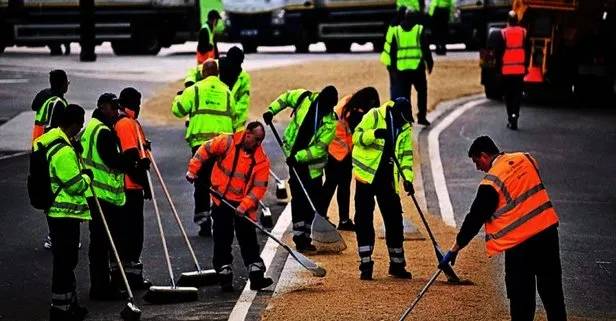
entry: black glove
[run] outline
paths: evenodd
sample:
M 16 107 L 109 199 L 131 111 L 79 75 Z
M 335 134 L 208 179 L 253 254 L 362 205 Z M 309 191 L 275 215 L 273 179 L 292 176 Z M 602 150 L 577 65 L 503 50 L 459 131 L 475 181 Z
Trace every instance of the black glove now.
M 152 142 L 150 140 L 146 139 L 143 145 L 144 149 L 148 150 L 149 151 L 153 150 L 151 148 L 151 146 Z
M 293 167 L 297 165 L 297 161 L 295 157 L 296 156 L 290 156 L 286 158 L 286 163 L 289 167 Z
M 273 116 L 274 116 L 272 112 L 270 111 L 268 111 L 263 114 L 263 119 L 264 121 L 267 125 L 271 125 L 273 120 Z
M 83 169 L 82 168 L 81 173 L 86 175 L 90 178 L 91 182 L 94 178 L 94 177 L 93 173 L 91 169 Z
M 439 269 L 443 269 L 447 267 L 448 263 L 449 264 L 454 267 L 458 252 L 456 252 L 448 251 L 439 263 Z
M 405 180 L 404 182 L 403 180 L 403 185 L 404 189 L 407 193 L 409 196 L 414 194 L 415 193 L 414 188 L 412 182 Z
M 387 129 L 381 128 L 374 130 L 374 134 L 375 138 L 379 138 L 383 139 L 387 138 Z
M 142 158 L 137 161 L 137 168 L 141 169 L 142 170 L 150 170 L 150 166 L 151 162 L 149 158 Z
M 75 151 L 78 155 L 81 155 L 83 152 L 83 148 L 80 141 L 75 141 L 71 140 L 71 144 L 73 147 Z

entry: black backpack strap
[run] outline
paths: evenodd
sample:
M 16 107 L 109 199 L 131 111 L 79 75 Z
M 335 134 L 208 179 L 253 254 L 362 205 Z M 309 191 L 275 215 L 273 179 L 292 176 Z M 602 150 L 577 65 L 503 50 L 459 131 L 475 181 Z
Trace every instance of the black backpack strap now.
M 305 90 L 298 98 L 298 99 L 290 116 L 292 118 L 295 114 L 300 105 L 301 105 L 306 98 L 312 94 L 312 92 L 308 90 Z

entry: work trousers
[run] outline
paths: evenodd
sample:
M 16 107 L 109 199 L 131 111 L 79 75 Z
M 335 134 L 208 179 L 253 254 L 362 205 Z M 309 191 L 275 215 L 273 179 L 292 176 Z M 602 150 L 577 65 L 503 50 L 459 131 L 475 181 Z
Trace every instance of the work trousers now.
M 536 304 L 535 300 L 537 291 L 543 303 L 547 316 L 547 321 L 563 321 L 567 319 L 562 286 L 562 273 L 560 260 L 558 230 L 556 224 L 505 252 L 505 267 L 507 295 L 510 301 L 510 310 L 512 321 L 530 321 L 534 319 Z
M 375 242 L 375 232 L 373 222 L 373 214 L 375 207 L 375 196 L 378 203 L 384 222 L 386 242 L 389 251 L 390 263 L 405 265 L 403 245 L 403 233 L 402 210 L 400 199 L 394 188 L 391 178 L 388 183 L 385 179 L 377 179 L 376 176 L 372 184 L 363 183 L 356 180 L 355 205 L 355 222 L 359 256 L 361 264 L 366 264 L 372 261 L 372 254 Z
M 143 190 L 130 189 L 125 191 L 126 195 L 126 202 L 123 213 L 123 228 L 120 230 L 124 237 L 124 244 L 120 246 L 121 250 L 121 259 L 130 282 L 134 282 L 139 283 L 142 279 L 143 266 L 140 260 L 143 248 L 144 236 L 144 195 Z
M 211 175 L 214 164 L 214 160 L 210 160 L 203 162 L 202 166 L 197 174 L 197 178 L 194 183 L 194 201 L 195 205 L 194 210 L 194 222 L 199 225 L 205 223 L 209 216 L 209 213 L 211 209 L 211 199 L 209 190 L 211 186 Z M 199 146 L 192 148 L 193 156 L 198 150 Z
M 214 251 L 213 256 L 213 264 L 215 269 L 220 272 L 223 267 L 231 265 L 233 261 L 232 250 L 233 239 L 235 234 L 239 245 L 243 261 L 251 273 L 253 266 L 258 266 L 260 270 L 264 271 L 264 267 L 263 260 L 259 257 L 260 250 L 254 226 L 244 218 L 237 215 L 233 209 L 222 203 L 218 206 L 214 205 L 212 210 Z
M 290 173 L 289 185 L 292 197 L 291 202 L 293 229 L 294 240 L 301 239 L 311 242 L 310 233 L 311 235 L 311 225 L 314 218 L 314 211 L 309 202 L 297 179 L 296 175 L 291 169 L 289 175 Z M 312 179 L 306 166 L 299 165 L 295 167 L 298 174 L 312 201 L 318 200 L 322 189 L 322 176 Z
M 436 47 L 436 54 L 446 54 L 446 45 L 449 31 L 448 27 L 450 12 L 450 8 L 438 8 L 437 6 L 434 10 L 431 23 L 433 39 Z
M 417 115 L 418 119 L 425 119 L 427 111 L 427 81 L 425 69 L 422 61 L 417 70 L 394 71 L 390 71 L 390 92 L 392 100 L 399 97 L 404 97 L 411 101 L 411 87 L 414 87 L 417 94 L 417 103 L 418 113 Z
M 352 158 L 350 153 L 341 161 L 340 161 L 330 155 L 325 170 L 325 180 L 321 194 L 320 206 L 321 204 L 320 213 L 323 215 L 327 215 L 329 206 L 334 193 L 335 191 L 337 194 L 337 199 L 339 214 L 339 221 L 341 222 L 349 220 L 350 186 L 352 178 Z
M 90 238 L 89 251 L 90 287 L 92 291 L 103 291 L 111 286 L 111 274 L 110 265 L 117 266 L 108 237 L 106 233 L 100 213 L 96 204 L 94 198 L 88 198 L 88 203 L 91 213 L 92 219 L 89 223 Z M 125 245 L 124 234 L 120 232 L 122 228 L 121 221 L 123 214 L 122 212 L 123 208 L 99 199 L 99 201 L 116 247 L 120 253 L 122 253 L 121 246 Z
M 57 218 L 47 217 L 50 233 L 53 243 L 52 251 L 53 257 L 52 288 L 52 306 L 62 310 L 67 311 L 73 303 L 77 302 L 76 291 L 76 280 L 74 271 L 78 262 L 78 256 L 80 237 L 80 220 L 71 218 Z
M 519 114 L 522 96 L 523 86 L 523 75 L 515 75 L 511 76 L 503 76 L 504 97 L 505 101 L 508 120 L 519 119 Z

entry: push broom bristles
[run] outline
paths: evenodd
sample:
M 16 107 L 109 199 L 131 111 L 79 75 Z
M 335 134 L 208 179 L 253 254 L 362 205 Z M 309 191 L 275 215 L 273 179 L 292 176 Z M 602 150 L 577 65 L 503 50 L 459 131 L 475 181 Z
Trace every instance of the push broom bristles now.
M 344 240 L 338 232 L 335 226 L 322 216 L 317 213 L 313 220 L 311 228 L 311 237 L 314 244 L 317 248 L 319 252 L 332 252 L 337 253 L 345 250 L 347 246 Z

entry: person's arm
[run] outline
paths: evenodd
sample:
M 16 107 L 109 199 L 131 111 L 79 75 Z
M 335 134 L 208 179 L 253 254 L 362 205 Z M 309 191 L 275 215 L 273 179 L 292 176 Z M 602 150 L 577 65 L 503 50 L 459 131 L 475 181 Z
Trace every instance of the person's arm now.
M 400 133 L 400 137 L 398 138 L 400 142 L 399 144 L 402 148 L 396 156 L 399 161 L 403 176 L 408 182 L 413 182 L 414 178 L 413 165 L 414 161 L 413 154 L 412 128 L 410 125 L 409 128 Z
M 187 72 L 185 76 L 184 83 L 185 88 L 192 86 L 195 83 L 200 79 L 199 74 L 201 71 L 198 65 L 187 70 Z
M 60 181 L 63 190 L 70 195 L 80 195 L 86 192 L 89 187 L 91 182 L 89 177 L 85 174 L 81 174 L 81 170 L 76 153 L 70 146 L 63 146 L 52 158 L 51 166 L 56 178 Z
M 455 248 L 457 245 L 457 249 L 454 252 L 463 248 L 477 235 L 483 224 L 488 221 L 495 211 L 497 209 L 499 196 L 496 190 L 490 185 L 480 185 L 477 192 L 475 199 L 472 204 L 469 212 L 466 216 L 458 234 L 457 233 Z
M 195 86 L 190 86 L 184 90 L 181 94 L 176 96 L 172 104 L 172 111 L 173 115 L 179 118 L 182 118 L 190 114 L 191 110 L 193 109 L 195 97 Z
M 352 141 L 354 145 L 369 146 L 375 143 L 376 139 L 375 134 L 376 129 L 374 128 L 376 125 L 376 120 L 378 116 L 378 112 L 377 108 L 373 108 L 373 109 L 366 113 L 362 118 L 355 130 L 352 137 Z
M 118 144 L 116 136 L 109 130 L 101 130 L 99 134 L 96 147 L 98 151 L 101 158 L 105 165 L 114 170 L 120 171 L 124 172 L 130 167 L 124 156 L 119 152 L 118 148 Z
M 251 79 L 249 74 L 245 72 L 242 72 L 236 81 L 239 82 L 237 91 L 235 94 L 235 106 L 236 116 L 235 121 L 234 128 L 238 129 L 242 129 L 247 121 L 248 115 L 248 108 L 250 100 L 250 93 Z
M 290 90 L 286 92 L 281 95 L 273 102 L 272 102 L 268 108 L 268 111 L 275 115 L 281 111 L 288 107 L 295 109 L 299 98 L 306 90 L 302 89 L 296 89 L 294 90 Z
M 390 66 L 391 70 L 389 70 L 393 72 L 397 71 L 397 61 L 398 39 L 397 35 L 400 27 L 396 26 L 392 32 L 392 39 L 390 47 L 390 53 L 389 51 L 391 64 Z
M 423 29 L 420 39 L 422 53 L 422 57 L 423 57 L 427 67 L 428 73 L 431 73 L 433 68 L 434 63 L 431 50 L 429 49 L 430 40 L 425 32 L 424 33 L 425 29 Z
M 316 134 L 315 132 L 316 138 L 312 143 L 304 149 L 298 150 L 295 154 L 295 159 L 300 163 L 310 163 L 316 160 L 327 159 L 328 147 L 335 135 L 336 123 L 337 122 L 332 111 L 332 115 L 328 115 L 324 117 L 322 125 L 318 128 Z
M 239 212 L 247 214 L 251 220 L 256 221 L 257 219 L 256 215 L 259 201 L 263 199 L 267 191 L 270 164 L 267 158 L 265 161 L 255 165 L 253 172 L 254 179 L 250 182 L 251 184 L 245 196 L 240 203 L 238 207 Z
M 50 108 L 52 108 L 52 111 L 50 121 L 49 119 L 50 128 L 55 128 L 59 126 L 59 123 L 65 108 L 66 108 L 66 104 L 62 99 L 58 99 Z
M 201 169 L 202 163 L 213 157 L 220 156 L 227 152 L 228 148 L 232 145 L 233 139 L 231 135 L 220 135 L 207 141 L 201 145 L 193 156 L 189 161 L 187 175 L 196 178 L 199 171 Z

